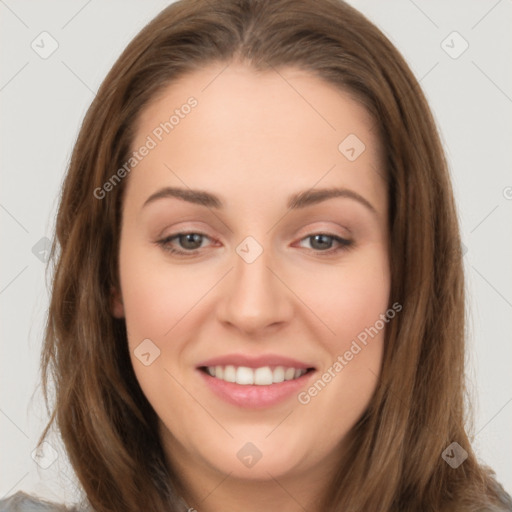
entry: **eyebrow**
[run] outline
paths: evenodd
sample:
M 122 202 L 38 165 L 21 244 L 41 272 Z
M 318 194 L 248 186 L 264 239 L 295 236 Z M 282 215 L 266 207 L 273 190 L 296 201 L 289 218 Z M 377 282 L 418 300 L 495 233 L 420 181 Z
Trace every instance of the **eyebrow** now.
M 377 215 L 377 211 L 369 201 L 359 194 L 347 188 L 334 188 L 316 189 L 311 189 L 298 192 L 293 194 L 288 198 L 287 205 L 288 209 L 297 210 L 316 204 L 335 197 L 349 198 L 358 202 Z M 217 196 L 211 193 L 201 190 L 186 189 L 175 187 L 166 187 L 159 190 L 148 197 L 144 203 L 143 208 L 153 202 L 163 198 L 176 198 L 190 203 L 202 205 L 209 208 L 222 209 L 224 205 L 221 199 Z

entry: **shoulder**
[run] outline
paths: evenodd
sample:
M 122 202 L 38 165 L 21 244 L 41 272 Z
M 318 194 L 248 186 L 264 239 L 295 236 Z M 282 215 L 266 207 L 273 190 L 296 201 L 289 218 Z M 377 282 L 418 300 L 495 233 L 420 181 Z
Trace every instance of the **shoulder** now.
M 76 508 L 69 508 L 63 505 L 40 499 L 20 491 L 15 494 L 7 498 L 0 500 L 0 512 L 74 512 Z
M 512 497 L 508 494 L 500 483 L 495 479 L 493 479 L 491 486 L 493 489 L 498 500 L 499 504 L 496 504 L 495 508 L 489 510 L 492 512 L 512 512 Z

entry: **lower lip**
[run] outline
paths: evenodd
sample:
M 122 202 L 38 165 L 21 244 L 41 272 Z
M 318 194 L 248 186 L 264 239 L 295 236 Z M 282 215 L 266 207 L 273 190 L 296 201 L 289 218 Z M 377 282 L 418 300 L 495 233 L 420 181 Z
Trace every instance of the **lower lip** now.
M 210 388 L 216 395 L 228 402 L 239 407 L 250 408 L 263 408 L 273 406 L 282 402 L 291 396 L 298 393 L 305 385 L 316 371 L 310 371 L 298 378 L 283 382 L 269 385 L 241 385 L 229 382 L 213 377 L 201 370 L 197 370 Z

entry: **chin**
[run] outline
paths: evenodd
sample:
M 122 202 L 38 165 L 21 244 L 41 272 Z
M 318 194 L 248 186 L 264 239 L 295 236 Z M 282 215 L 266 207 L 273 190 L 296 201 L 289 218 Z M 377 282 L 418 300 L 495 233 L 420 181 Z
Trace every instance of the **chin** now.
M 311 456 L 307 457 L 304 445 L 292 446 L 284 446 L 281 439 L 261 441 L 249 441 L 250 437 L 243 439 L 237 438 L 219 444 L 207 451 L 198 452 L 204 461 L 216 471 L 226 474 L 230 474 L 230 478 L 262 480 L 267 480 L 272 477 L 277 478 L 301 471 L 307 471 L 306 460 L 309 467 L 312 462 Z M 309 454 L 314 453 L 314 447 L 310 447 Z

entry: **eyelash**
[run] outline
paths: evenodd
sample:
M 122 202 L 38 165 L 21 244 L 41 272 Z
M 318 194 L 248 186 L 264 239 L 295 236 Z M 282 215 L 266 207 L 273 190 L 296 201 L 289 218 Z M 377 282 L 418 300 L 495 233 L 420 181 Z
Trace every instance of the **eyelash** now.
M 196 249 L 192 251 L 184 251 L 176 249 L 170 246 L 171 241 L 185 235 L 198 235 L 202 237 L 210 239 L 210 237 L 204 233 L 191 231 L 192 232 L 181 232 L 175 233 L 155 242 L 159 246 L 165 251 L 171 254 L 182 257 L 191 257 L 196 255 L 199 249 Z M 353 240 L 348 240 L 333 234 L 318 232 L 319 233 L 314 233 L 302 238 L 301 241 L 312 238 L 316 236 L 324 236 L 332 239 L 339 244 L 338 248 L 322 250 L 309 249 L 312 251 L 321 256 L 329 256 L 345 250 L 349 250 L 353 245 Z

